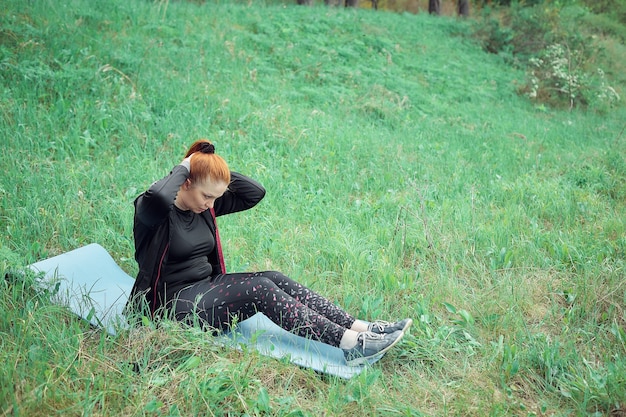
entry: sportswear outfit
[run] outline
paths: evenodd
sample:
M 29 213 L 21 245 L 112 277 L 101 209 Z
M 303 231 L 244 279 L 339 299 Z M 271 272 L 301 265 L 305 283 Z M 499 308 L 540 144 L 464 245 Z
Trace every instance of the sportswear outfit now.
M 135 255 L 139 270 L 127 308 L 146 312 L 153 317 L 168 314 L 176 319 L 192 324 L 198 319 L 204 328 L 224 329 L 236 318 L 239 322 L 260 312 L 281 327 L 300 336 L 309 337 L 337 347 L 344 333 L 356 321 L 353 317 L 323 297 L 279 272 L 273 271 L 242 273 L 226 273 L 215 217 L 246 210 L 255 206 L 265 196 L 265 190 L 257 181 L 235 172 L 231 172 L 231 182 L 223 196 L 215 200 L 214 207 L 199 214 L 179 209 L 174 203 L 179 189 L 190 175 L 187 161 L 173 168 L 169 175 L 151 185 L 147 191 L 138 196 L 134 203 L 135 209 L 134 223 Z

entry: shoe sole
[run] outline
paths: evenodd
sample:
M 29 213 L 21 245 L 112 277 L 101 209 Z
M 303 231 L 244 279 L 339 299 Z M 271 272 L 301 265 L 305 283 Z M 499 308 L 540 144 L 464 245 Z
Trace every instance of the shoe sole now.
M 402 330 L 403 333 L 406 334 L 408 330 L 411 326 L 413 322 L 409 317 L 408 322 L 407 322 Z
M 359 357 L 346 362 L 348 366 L 357 366 L 369 361 L 371 359 L 382 357 L 384 354 L 394 346 L 404 337 L 405 333 L 402 331 L 399 337 L 392 343 L 388 346 L 382 350 L 372 355 Z

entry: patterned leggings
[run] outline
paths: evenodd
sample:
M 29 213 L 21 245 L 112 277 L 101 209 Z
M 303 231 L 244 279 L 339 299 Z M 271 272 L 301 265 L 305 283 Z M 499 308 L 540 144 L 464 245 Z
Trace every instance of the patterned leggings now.
M 196 316 L 213 328 L 223 329 L 229 325 L 235 316 L 240 322 L 260 311 L 276 324 L 286 330 L 304 337 L 310 337 L 330 345 L 338 347 L 345 330 L 350 328 L 356 319 L 328 300 L 279 272 L 273 271 L 264 272 L 226 274 L 217 276 L 210 280 L 204 280 L 184 288 L 177 293 L 174 310 L 176 319 L 189 322 Z

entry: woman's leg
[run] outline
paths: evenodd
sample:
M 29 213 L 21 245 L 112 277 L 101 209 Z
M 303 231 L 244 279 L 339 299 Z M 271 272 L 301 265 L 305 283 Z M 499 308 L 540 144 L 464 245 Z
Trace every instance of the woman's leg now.
M 330 320 L 344 328 L 349 329 L 355 321 L 355 318 L 329 300 L 283 274 L 276 271 L 265 271 L 246 274 L 229 274 L 232 275 L 254 278 L 259 277 L 264 277 L 272 281 L 278 287 L 296 300 Z M 218 282 L 225 277 L 230 275 L 223 275 L 216 278 Z
M 220 276 L 214 281 L 202 281 L 179 291 L 175 300 L 174 312 L 177 319 L 189 322 L 196 316 L 211 327 L 218 328 L 226 328 L 235 316 L 240 322 L 260 311 L 275 323 L 285 329 L 301 336 L 314 338 L 330 345 L 338 347 L 347 328 L 334 322 L 280 288 L 273 280 L 262 274 L 228 274 Z M 293 281 L 288 283 L 291 289 L 295 288 L 302 297 L 314 300 L 318 308 L 324 303 L 319 300 L 321 297 L 300 286 L 294 286 Z M 350 316 L 344 317 L 339 313 L 340 319 L 350 320 Z M 331 313 L 338 313 L 330 308 Z M 277 279 L 284 284 L 285 280 Z
M 399 330 L 406 332 L 412 323 L 412 319 L 406 319 L 396 322 L 377 321 L 373 323 L 356 319 L 336 305 L 308 288 L 277 271 L 254 272 L 253 276 L 264 276 L 271 280 L 280 288 L 291 296 L 330 320 L 335 323 L 345 328 L 358 332 L 363 332 L 370 331 L 380 334 L 389 334 Z

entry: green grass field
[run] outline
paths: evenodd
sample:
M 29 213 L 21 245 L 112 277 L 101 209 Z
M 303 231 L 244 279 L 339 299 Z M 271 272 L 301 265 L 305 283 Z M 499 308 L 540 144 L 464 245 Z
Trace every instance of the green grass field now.
M 124 331 L 114 338 L 92 328 L 49 300 L 30 275 L 0 281 L 0 416 L 207 416 L 246 415 L 515 416 L 626 415 L 626 141 L 624 105 L 604 112 L 554 109 L 533 103 L 516 93 L 526 74 L 487 54 L 469 36 L 469 23 L 451 18 L 283 4 L 125 0 L 92 1 L 6 0 L 0 12 L 0 165 L 0 273 L 19 271 L 32 262 L 94 242 L 102 244 L 129 275 L 136 274 L 132 237 L 133 198 L 180 161 L 195 138 L 210 138 L 233 169 L 258 179 L 269 191 L 264 201 L 252 211 L 223 218 L 220 223 L 229 271 L 278 269 L 322 293 L 363 319 L 414 318 L 411 334 L 372 368 L 350 381 L 327 377 L 249 352 L 237 352 L 213 346 L 208 335 L 170 323 Z

